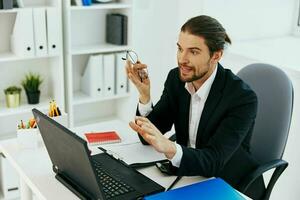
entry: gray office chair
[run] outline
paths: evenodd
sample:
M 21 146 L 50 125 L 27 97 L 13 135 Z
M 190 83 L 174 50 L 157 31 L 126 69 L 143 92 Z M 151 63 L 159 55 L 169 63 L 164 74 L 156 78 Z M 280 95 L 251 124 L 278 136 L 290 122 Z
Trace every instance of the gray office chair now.
M 245 177 L 239 185 L 240 189 L 243 193 L 247 193 L 247 188 L 248 190 L 252 183 L 265 172 L 271 169 L 275 169 L 269 182 L 264 191 L 261 199 L 265 200 L 269 199 L 273 187 L 279 177 L 289 164 L 282 159 L 288 136 L 292 116 L 293 106 L 293 87 L 291 82 L 287 75 L 280 69 L 274 66 L 267 64 L 257 63 L 255 64 L 250 64 L 239 71 L 237 75 L 249 85 L 256 92 L 258 99 L 258 111 L 251 141 L 251 151 L 255 159 L 259 162 L 259 166 L 250 174 Z

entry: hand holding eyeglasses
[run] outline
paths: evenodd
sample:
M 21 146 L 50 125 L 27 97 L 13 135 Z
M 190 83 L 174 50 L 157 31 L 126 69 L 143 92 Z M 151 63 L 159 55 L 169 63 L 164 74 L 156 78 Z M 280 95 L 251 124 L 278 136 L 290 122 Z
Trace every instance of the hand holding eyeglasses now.
M 150 100 L 150 81 L 148 76 L 147 65 L 144 64 L 139 61 L 137 55 L 134 51 L 130 50 L 131 51 L 126 51 L 126 58 L 122 58 L 122 59 L 127 61 L 126 64 L 126 69 L 127 75 L 128 77 L 138 90 L 140 94 L 140 98 L 139 99 L 141 103 L 145 104 L 149 102 Z
M 138 60 L 138 56 L 136 52 L 132 50 L 128 50 L 127 52 L 126 50 L 126 58 L 123 57 L 122 59 L 125 60 L 130 61 L 132 65 L 140 64 L 140 61 Z M 148 78 L 148 72 L 147 68 L 137 68 L 137 71 L 139 76 L 141 80 L 142 82 L 143 80 Z

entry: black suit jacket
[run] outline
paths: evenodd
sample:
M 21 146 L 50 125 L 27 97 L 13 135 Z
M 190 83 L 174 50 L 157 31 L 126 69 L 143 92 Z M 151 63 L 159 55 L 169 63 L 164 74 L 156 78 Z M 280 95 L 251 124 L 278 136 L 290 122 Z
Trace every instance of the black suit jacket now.
M 179 69 L 175 68 L 170 71 L 166 80 L 161 98 L 147 117 L 162 133 L 169 131 L 174 123 L 176 134 L 176 142 L 181 145 L 183 152 L 181 163 L 179 168 L 173 168 L 175 174 L 188 176 L 195 175 L 221 177 L 235 187 L 245 174 L 256 166 L 255 162 L 251 157 L 249 145 L 257 110 L 257 97 L 253 90 L 229 70 L 224 68 L 218 63 L 216 78 L 213 83 L 204 107 L 198 129 L 196 141 L 196 148 L 187 148 L 187 144 L 189 136 L 189 120 L 190 100 L 191 96 L 185 88 L 185 83 L 180 80 L 179 75 Z M 145 145 L 146 143 L 142 140 Z

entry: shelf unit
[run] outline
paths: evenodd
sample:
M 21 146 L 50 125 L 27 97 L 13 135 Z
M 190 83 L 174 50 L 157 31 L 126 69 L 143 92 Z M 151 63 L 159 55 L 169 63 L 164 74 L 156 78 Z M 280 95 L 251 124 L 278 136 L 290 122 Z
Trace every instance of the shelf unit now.
M 62 4 L 61 0 L 43 0 L 39 1 L 27 0 L 23 0 L 25 8 L 16 8 L 9 10 L 0 10 L 0 61 L 1 71 L 0 78 L 1 76 L 0 89 L 0 125 L 1 129 L 0 133 L 0 137 L 8 137 L 16 131 L 16 125 L 20 119 L 26 120 L 30 117 L 32 117 L 31 109 L 35 107 L 42 110 L 46 110 L 50 100 L 55 99 L 63 111 L 65 110 L 64 106 L 65 102 L 64 95 L 64 73 L 62 39 Z M 50 8 L 48 7 L 55 8 L 59 16 L 57 21 L 59 29 L 52 34 L 57 34 L 59 39 L 58 44 L 59 51 L 56 53 L 51 55 L 37 56 L 27 56 L 17 55 L 13 53 L 10 38 L 13 32 L 17 16 L 20 11 L 31 8 Z M 16 85 L 21 87 L 21 82 L 25 77 L 28 72 L 39 73 L 43 79 L 43 82 L 40 89 L 41 93 L 40 104 L 31 105 L 27 104 L 27 99 L 23 88 L 22 87 L 21 100 L 21 105 L 16 108 L 7 108 L 5 102 L 5 95 L 3 91 L 5 88 L 11 85 Z
M 0 140 L 16 137 L 16 127 L 20 120 L 26 121 L 33 116 L 31 111 L 34 107 L 44 112 L 47 112 L 50 100 L 55 99 L 61 110 L 63 113 L 65 109 L 64 80 L 63 46 L 62 37 L 63 39 L 62 27 L 62 0 L 23 0 L 24 6 L 23 8 L 16 8 L 9 10 L 0 10 L 0 66 L 1 70 L 0 77 L 1 81 L 0 86 Z M 41 20 L 47 26 L 46 12 L 47 9 L 51 9 L 55 11 L 57 20 L 54 20 L 57 26 L 58 30 L 53 30 L 52 34 L 55 34 L 56 38 L 56 52 L 48 54 L 41 56 L 37 56 L 36 52 L 32 56 L 28 56 L 21 54 L 16 55 L 13 50 L 11 43 L 11 35 L 18 29 L 15 29 L 17 19 L 19 14 L 27 10 L 32 10 L 32 14 L 35 9 L 45 9 L 45 20 Z M 40 88 L 41 94 L 40 103 L 38 104 L 31 105 L 27 103 L 27 98 L 23 88 L 21 94 L 21 106 L 14 108 L 6 108 L 4 89 L 11 85 L 15 85 L 21 87 L 21 82 L 25 77 L 28 72 L 37 73 L 41 75 L 43 82 Z M 11 176 L 12 172 L 6 170 L 11 170 L 11 167 L 7 167 L 1 171 L 2 175 L 1 180 L 2 178 L 1 190 L 5 199 L 17 198 L 18 194 L 18 190 L 9 190 L 13 185 L 18 186 L 18 179 Z M 37 36 L 33 34 L 32 37 L 35 44 L 37 41 Z M 29 21 L 22 21 L 22 26 L 26 25 Z M 9 185 L 4 184 L 6 179 L 8 179 Z M 29 23 L 36 23 L 35 22 L 32 16 L 32 22 L 30 20 Z M 42 35 L 49 40 L 48 36 Z M 22 35 L 23 31 L 19 31 Z M 18 18 L 22 20 L 20 16 Z M 33 49 L 35 49 L 33 43 Z
M 85 94 L 81 88 L 80 81 L 89 59 L 90 55 L 104 54 L 124 52 L 131 48 L 131 43 L 132 4 L 132 0 L 120 0 L 113 3 L 93 4 L 90 6 L 75 6 L 71 5 L 71 0 L 63 1 L 64 43 L 65 66 L 66 94 L 66 108 L 69 115 L 69 123 L 70 127 L 78 127 L 85 124 L 89 124 L 103 121 L 105 119 L 122 119 L 123 114 L 121 106 L 126 105 L 130 96 L 129 89 L 126 94 L 120 95 L 116 94 L 110 97 L 93 97 Z M 106 43 L 105 39 L 106 17 L 108 13 L 118 13 L 126 15 L 128 19 L 127 26 L 128 24 L 127 31 L 128 41 L 127 45 L 115 45 Z M 126 76 L 125 71 L 124 72 L 124 76 Z

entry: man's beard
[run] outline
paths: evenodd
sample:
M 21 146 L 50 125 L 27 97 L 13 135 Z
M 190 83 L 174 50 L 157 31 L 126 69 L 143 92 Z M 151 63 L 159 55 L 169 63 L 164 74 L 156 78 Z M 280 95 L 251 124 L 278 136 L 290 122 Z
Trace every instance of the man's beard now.
M 193 69 L 193 76 L 190 78 L 186 78 L 182 77 L 181 73 L 181 69 L 179 69 L 180 73 L 179 71 L 179 77 L 182 82 L 192 82 L 200 79 L 204 77 L 208 72 L 208 70 L 204 72 L 200 73 L 202 74 L 196 75 L 194 68 Z

